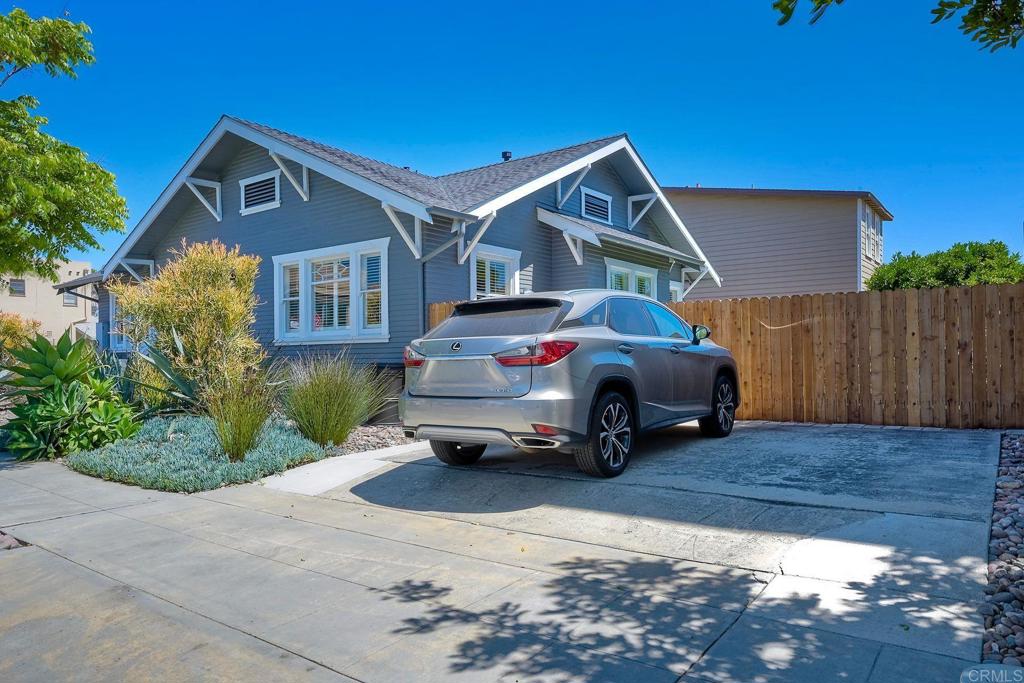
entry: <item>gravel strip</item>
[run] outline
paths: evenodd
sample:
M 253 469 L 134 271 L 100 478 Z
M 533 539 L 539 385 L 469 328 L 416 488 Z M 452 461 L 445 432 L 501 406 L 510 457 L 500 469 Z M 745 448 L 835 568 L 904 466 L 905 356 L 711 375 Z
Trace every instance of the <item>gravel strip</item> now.
M 362 452 L 411 443 L 415 440 L 404 437 L 401 427 L 394 425 L 371 425 L 356 427 L 350 434 L 347 440 L 340 446 L 333 448 L 330 452 L 331 456 Z
M 989 547 L 988 579 L 985 602 L 979 609 L 985 620 L 985 631 L 983 639 L 983 661 L 1020 666 L 1024 660 L 1024 436 L 1003 434 L 1002 438 Z

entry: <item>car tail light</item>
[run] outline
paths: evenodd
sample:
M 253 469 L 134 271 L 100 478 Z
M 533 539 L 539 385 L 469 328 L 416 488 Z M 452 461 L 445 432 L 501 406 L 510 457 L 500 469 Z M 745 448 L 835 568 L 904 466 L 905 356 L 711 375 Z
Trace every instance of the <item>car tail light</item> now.
M 425 356 L 416 351 L 409 346 L 406 345 L 403 356 L 404 366 L 408 368 L 411 367 L 418 367 L 422 366 L 425 360 Z
M 521 366 L 544 366 L 552 364 L 564 357 L 578 347 L 578 343 L 569 341 L 546 341 L 535 345 L 527 346 L 495 354 L 495 358 L 498 363 L 506 367 Z

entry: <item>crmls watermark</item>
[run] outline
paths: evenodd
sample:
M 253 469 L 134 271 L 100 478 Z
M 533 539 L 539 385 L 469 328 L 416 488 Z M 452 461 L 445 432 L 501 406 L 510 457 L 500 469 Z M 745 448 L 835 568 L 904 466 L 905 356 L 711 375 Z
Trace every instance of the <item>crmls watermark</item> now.
M 1024 668 L 1014 666 L 992 663 L 982 663 L 970 667 L 961 672 L 960 683 L 1024 683 Z

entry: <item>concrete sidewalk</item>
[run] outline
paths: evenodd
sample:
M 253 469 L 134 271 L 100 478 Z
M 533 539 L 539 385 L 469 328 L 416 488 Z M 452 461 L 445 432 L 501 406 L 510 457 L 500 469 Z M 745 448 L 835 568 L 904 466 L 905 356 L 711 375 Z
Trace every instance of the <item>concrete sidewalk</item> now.
M 684 430 L 653 439 L 624 476 L 610 482 L 581 478 L 563 461 L 494 451 L 476 468 L 443 468 L 421 450 L 381 456 L 365 472 L 338 458 L 342 472 L 318 471 L 335 488 L 314 496 L 249 484 L 192 496 L 148 492 L 77 475 L 56 464 L 0 462 L 0 527 L 33 546 L 0 553 L 0 680 L 278 680 L 663 681 L 858 681 L 953 680 L 980 656 L 981 623 L 973 607 L 980 600 L 998 436 L 981 432 L 905 432 L 841 428 L 746 426 L 711 449 Z M 911 476 L 884 470 L 902 466 L 915 444 L 950 454 L 943 470 Z M 745 475 L 744 460 L 768 457 L 777 450 L 796 455 L 761 478 Z M 929 503 L 928 489 L 947 484 L 952 467 L 963 484 Z M 802 465 L 798 455 L 816 429 L 818 456 Z M 885 475 L 899 481 L 902 497 L 874 486 Z M 787 480 L 802 466 L 800 481 Z

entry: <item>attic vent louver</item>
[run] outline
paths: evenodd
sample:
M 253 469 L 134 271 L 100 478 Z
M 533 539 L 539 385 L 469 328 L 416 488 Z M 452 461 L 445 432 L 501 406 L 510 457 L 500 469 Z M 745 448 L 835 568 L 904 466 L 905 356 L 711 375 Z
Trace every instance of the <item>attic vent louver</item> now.
M 610 215 L 611 197 L 602 193 L 597 192 L 588 188 L 581 188 L 582 200 L 582 209 L 581 213 L 584 218 L 588 218 L 600 221 L 606 223 L 611 223 Z
M 239 181 L 241 188 L 241 208 L 240 212 L 244 215 L 280 206 L 279 171 L 269 173 L 256 176 Z

